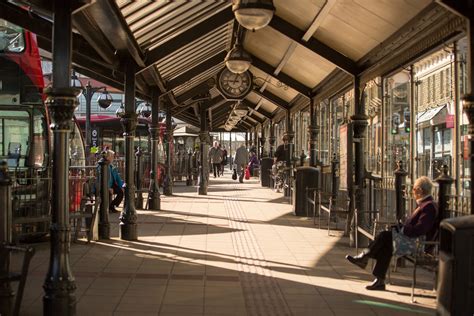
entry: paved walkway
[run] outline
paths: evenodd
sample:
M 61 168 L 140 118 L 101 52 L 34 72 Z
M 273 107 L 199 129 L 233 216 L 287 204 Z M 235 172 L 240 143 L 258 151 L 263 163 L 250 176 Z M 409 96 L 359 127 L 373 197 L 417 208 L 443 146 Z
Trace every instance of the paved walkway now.
M 208 196 L 197 196 L 195 187 L 187 187 L 177 184 L 174 196 L 162 198 L 162 211 L 139 211 L 139 241 L 128 242 L 118 239 L 118 219 L 113 219 L 112 240 L 106 241 L 73 244 L 71 251 L 71 263 L 77 286 L 77 315 L 336 315 L 391 315 L 434 314 L 435 301 L 431 277 L 420 272 L 420 286 L 426 289 L 416 291 L 424 297 L 417 297 L 418 304 L 409 304 L 410 279 L 399 273 L 392 275 L 393 285 L 389 285 L 387 292 L 369 292 L 364 288 L 371 279 L 370 273 L 359 269 L 346 262 L 343 255 L 356 252 L 348 246 L 347 238 L 327 236 L 327 230 L 316 229 L 310 219 L 295 217 L 287 200 L 279 193 L 260 187 L 256 179 L 243 184 L 233 181 L 227 173 L 223 178 L 211 179 Z M 48 243 L 36 245 L 38 251 L 33 260 L 24 299 L 22 315 L 42 315 L 42 286 L 48 265 L 49 256 Z M 401 269 L 408 276 L 412 269 Z

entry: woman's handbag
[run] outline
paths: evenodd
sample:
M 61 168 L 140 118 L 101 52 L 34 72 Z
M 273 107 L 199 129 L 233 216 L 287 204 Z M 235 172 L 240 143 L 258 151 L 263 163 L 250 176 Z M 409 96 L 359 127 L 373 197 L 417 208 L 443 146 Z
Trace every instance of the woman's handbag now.
M 394 256 L 403 256 L 412 254 L 416 252 L 416 242 L 417 238 L 411 238 L 407 236 L 393 228 L 392 229 L 392 240 L 393 252 L 392 252 Z
M 245 180 L 249 180 L 250 178 L 250 172 L 249 167 L 246 167 L 245 172 Z
M 233 180 L 237 180 L 237 172 L 235 167 L 233 170 L 232 178 Z

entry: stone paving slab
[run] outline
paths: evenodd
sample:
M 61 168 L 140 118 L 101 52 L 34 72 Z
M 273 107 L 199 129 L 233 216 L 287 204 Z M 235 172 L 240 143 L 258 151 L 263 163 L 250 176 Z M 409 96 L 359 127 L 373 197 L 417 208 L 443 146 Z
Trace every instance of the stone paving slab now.
M 392 274 L 392 284 L 383 292 L 366 292 L 365 287 L 371 280 L 370 273 L 350 265 L 344 258 L 346 253 L 355 253 L 354 249 L 348 247 L 348 239 L 333 231 L 333 236 L 328 236 L 326 229 L 317 229 L 312 219 L 293 216 L 289 200 L 267 188 L 262 188 L 255 178 L 242 184 L 232 180 L 228 172 L 223 177 L 211 180 L 207 196 L 197 196 L 197 188 L 177 183 L 172 197 L 162 196 L 162 211 L 139 211 L 138 223 L 139 241 L 123 241 L 118 238 L 118 215 L 111 216 L 111 240 L 88 243 L 74 243 L 71 248 L 71 265 L 76 281 L 77 315 L 338 315 L 394 315 L 435 314 L 435 297 L 432 276 L 420 270 L 417 304 L 410 303 L 411 268 L 404 268 Z M 32 262 L 23 302 L 22 315 L 42 315 L 43 284 L 49 260 L 49 243 L 35 244 L 37 252 Z M 19 259 L 14 255 L 12 267 L 19 267 Z

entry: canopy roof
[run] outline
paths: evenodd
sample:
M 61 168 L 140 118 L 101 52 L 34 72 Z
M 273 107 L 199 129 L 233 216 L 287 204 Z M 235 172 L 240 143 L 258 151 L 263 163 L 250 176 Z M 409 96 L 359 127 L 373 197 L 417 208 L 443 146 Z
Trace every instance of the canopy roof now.
M 253 90 L 242 102 L 249 110 L 234 129 L 238 131 L 245 131 L 284 112 L 309 104 L 309 98 L 321 96 L 338 80 L 359 76 L 366 80 L 383 73 L 382 60 L 401 63 L 426 51 L 426 46 L 438 44 L 433 40 L 420 47 L 420 40 L 437 32 L 437 28 L 451 23 L 457 17 L 438 4 L 428 0 L 407 1 L 403 0 L 376 1 L 368 0 L 274 0 L 275 14 L 268 26 L 255 32 L 242 30 L 235 19 L 230 1 L 165 1 L 79 0 L 73 15 L 74 37 L 73 65 L 77 71 L 123 91 L 125 63 L 133 62 L 137 65 L 136 95 L 144 99 L 151 99 L 151 90 L 158 89 L 172 105 L 172 116 L 199 127 L 199 106 L 207 106 L 211 130 L 222 130 L 235 101 L 228 100 L 216 89 L 216 75 L 225 66 L 224 58 L 239 37 L 245 50 L 252 56 Z M 37 0 L 22 1 L 0 2 L 0 17 L 37 33 L 40 48 L 51 51 L 52 7 L 51 1 Z M 401 56 L 396 52 L 415 45 L 410 56 Z M 458 30 L 452 27 L 451 33 L 443 32 L 442 37 L 454 36 Z

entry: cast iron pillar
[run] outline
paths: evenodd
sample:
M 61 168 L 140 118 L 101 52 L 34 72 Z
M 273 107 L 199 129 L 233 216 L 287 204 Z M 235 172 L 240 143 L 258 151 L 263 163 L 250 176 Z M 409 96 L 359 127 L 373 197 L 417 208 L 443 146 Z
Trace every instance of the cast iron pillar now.
M 172 150 L 174 150 L 173 145 L 173 136 L 171 116 L 171 106 L 170 102 L 166 102 L 166 132 L 165 136 L 166 150 L 166 158 L 165 173 L 165 177 L 163 187 L 163 193 L 168 196 L 173 195 L 173 186 L 172 163 Z
M 245 132 L 245 147 L 248 148 L 249 144 L 248 136 L 248 132 Z
M 201 103 L 200 108 L 200 127 L 201 129 L 199 134 L 200 140 L 200 159 L 199 174 L 199 178 L 198 195 L 207 195 L 208 182 L 209 172 L 208 151 L 208 147 L 209 135 L 207 128 L 208 128 L 207 119 L 207 106 L 203 103 Z
M 7 161 L 1 161 L 0 164 L 0 243 L 8 245 L 12 242 L 12 203 L 11 189 L 12 181 L 8 173 Z M 14 292 L 11 287 L 9 282 L 2 282 L 0 285 L 0 315 L 11 315 L 13 310 Z M 7 257 L 2 260 L 3 264 L 0 267 L 0 275 L 7 275 L 10 270 L 10 252 L 6 252 Z
M 260 158 L 266 157 L 267 153 L 266 155 L 265 149 L 266 141 L 265 133 L 265 129 L 262 123 L 261 128 L 261 136 L 260 140 L 261 151 Z
M 291 119 L 290 110 L 287 110 L 286 117 L 286 131 L 284 135 L 288 138 L 288 153 L 287 160 L 286 162 L 287 166 L 291 166 L 293 161 L 294 151 L 294 133 Z
M 366 199 L 364 189 L 365 171 L 364 154 L 363 141 L 368 123 L 368 118 L 365 112 L 365 105 L 364 94 L 361 90 L 359 76 L 354 76 L 354 102 L 355 114 L 350 117 L 352 122 L 353 128 L 354 158 L 355 158 L 354 169 L 355 181 L 354 185 L 355 209 L 360 212 L 360 216 L 358 213 L 358 218 L 361 225 L 365 225 L 366 219 L 364 214 L 366 214 Z M 352 218 L 349 219 L 346 227 L 346 231 L 349 232 L 350 230 Z M 363 244 L 367 242 L 361 234 L 361 238 Z M 352 233 L 350 237 L 354 237 Z
M 274 132 L 274 125 L 272 120 L 270 120 L 270 128 L 269 145 L 269 157 L 271 157 L 273 158 L 274 153 L 274 149 L 276 140 Z
M 142 173 L 141 175 L 142 169 L 142 159 L 143 153 L 141 150 L 140 146 L 138 146 L 135 153 L 136 164 L 136 168 L 135 173 L 136 178 L 135 180 L 137 189 L 136 194 L 136 199 L 135 204 L 137 209 L 143 209 L 143 195 L 141 191 Z
M 257 128 L 255 126 L 254 131 L 254 138 L 253 145 L 255 148 L 255 153 L 257 156 L 258 161 L 260 158 L 260 151 L 259 146 L 260 144 L 258 134 Z
M 107 152 L 103 150 L 101 159 L 98 162 L 100 170 L 100 198 L 101 200 L 99 214 L 99 223 L 98 227 L 99 239 L 110 239 L 110 226 L 108 214 L 110 201 L 109 200 L 109 185 L 108 187 L 109 178 L 109 162 L 107 159 Z
M 286 190 L 285 191 L 285 196 L 291 196 L 291 190 L 293 185 L 294 173 L 293 163 L 294 149 L 294 134 L 291 117 L 290 112 L 290 110 L 287 110 L 286 117 L 286 129 L 285 136 L 287 137 L 288 141 L 288 154 L 286 162 L 287 167 L 291 168 L 287 171 L 288 175 L 288 186 Z
M 406 177 L 409 173 L 404 169 L 403 162 L 401 160 L 397 162 L 397 168 L 394 173 L 395 175 L 395 183 L 396 205 L 396 217 L 397 221 L 403 219 L 405 215 L 406 211 L 405 207 L 406 185 L 405 186 L 406 181 Z
M 120 120 L 124 131 L 123 135 L 125 142 L 125 182 L 124 187 L 125 191 L 124 198 L 124 206 L 123 211 L 120 217 L 120 238 L 124 240 L 138 240 L 137 229 L 137 212 L 135 206 L 135 190 L 134 175 L 135 171 L 134 154 L 134 138 L 137 122 L 137 115 L 135 109 L 135 67 L 132 61 L 126 62 L 125 71 L 125 111 Z
M 152 121 L 149 130 L 151 142 L 151 162 L 150 179 L 148 200 L 149 210 L 161 210 L 161 205 L 160 194 L 158 182 L 158 172 L 157 168 L 158 164 L 158 149 L 160 128 L 159 127 L 159 108 L 160 98 L 159 91 L 155 89 L 152 92 Z
M 451 186 L 454 181 L 453 177 L 450 177 L 448 173 L 449 169 L 447 165 L 443 165 L 441 168 L 441 173 L 439 177 L 434 180 L 439 184 L 438 197 L 439 216 L 440 220 L 451 217 L 447 212 L 449 209 L 449 204 L 448 206 L 449 200 L 450 190 Z
M 45 105 L 48 110 L 51 121 L 50 127 L 53 133 L 52 182 L 51 211 L 50 238 L 50 256 L 48 272 L 43 287 L 45 292 L 43 298 L 43 315 L 76 315 L 76 298 L 75 294 L 76 286 L 69 260 L 71 234 L 69 220 L 69 184 L 68 180 L 69 162 L 69 137 L 74 111 L 78 104 L 77 97 L 80 92 L 80 89 L 70 87 L 72 44 L 72 1 L 54 0 L 53 5 L 54 10 L 53 19 L 53 75 L 52 86 L 44 90 L 46 97 Z
M 311 167 L 316 167 L 317 163 L 317 139 L 319 132 L 319 128 L 317 120 L 317 116 L 315 114 L 315 101 L 313 97 L 310 97 L 310 126 L 309 124 L 308 129 L 310 148 L 310 159 L 309 163 Z

